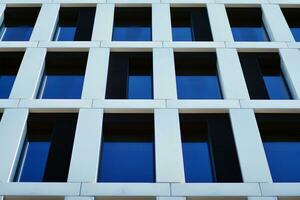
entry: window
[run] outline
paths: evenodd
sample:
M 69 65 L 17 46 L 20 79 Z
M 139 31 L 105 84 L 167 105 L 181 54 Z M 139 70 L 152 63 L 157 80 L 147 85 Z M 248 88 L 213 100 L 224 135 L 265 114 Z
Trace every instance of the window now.
M 173 41 L 212 41 L 212 36 L 209 21 L 207 12 L 206 8 L 179 8 L 175 7 L 177 8 L 171 8 L 172 33 Z
M 240 53 L 239 56 L 245 78 L 250 96 L 253 99 L 291 99 L 291 95 L 281 70 L 281 66 L 280 58 L 278 53 Z
M 186 182 L 242 182 L 241 173 L 233 136 L 230 120 L 228 114 L 180 114 L 180 124 L 182 143 L 183 156 Z
M 5 9 L 3 22 L 0 28 L 0 40 L 5 41 L 29 41 L 34 26 L 39 13 L 40 9 L 39 7 L 28 7 L 24 8 L 16 7 L 9 7 Z
M 175 55 L 176 80 L 177 84 L 177 93 L 178 99 L 221 99 L 222 97 L 217 73 L 216 62 L 216 57 L 215 53 L 208 53 L 177 52 Z
M 282 8 L 282 11 L 288 24 L 296 42 L 299 42 L 300 40 L 300 24 L 299 20 L 300 16 L 299 8 Z
M 227 8 L 227 13 L 231 27 L 232 33 L 235 41 L 268 41 L 270 40 L 267 33 L 263 23 L 262 16 L 262 12 L 260 8 Z
M 130 8 L 124 7 L 117 7 L 116 9 L 115 7 L 114 23 L 113 32 L 113 36 L 112 40 L 115 41 L 150 41 L 152 40 L 151 19 L 151 8 L 143 7 Z
M 153 114 L 104 114 L 102 137 L 101 155 L 98 182 L 154 182 L 155 180 L 154 143 L 154 119 Z
M 59 14 L 59 19 L 55 34 L 53 40 L 56 41 L 87 41 L 91 40 L 92 33 L 94 21 L 95 12 L 95 8 L 89 8 L 91 7 L 84 8 L 80 7 L 72 8 L 67 7 L 69 8 L 61 8 Z
M 54 113 L 30 113 L 27 123 L 27 132 L 20 159 L 16 175 L 15 176 L 15 181 L 20 182 L 66 182 L 67 180 L 75 132 L 78 114 L 62 113 L 58 114 Z
M 300 180 L 300 139 L 300 114 L 256 114 L 256 116 L 266 155 L 271 172 L 272 176 L 274 182 L 299 182 Z
M 48 52 L 46 57 L 46 61 L 44 74 L 43 79 L 41 83 L 38 97 L 45 99 L 77 99 L 81 98 L 81 95 L 84 78 L 85 71 L 87 59 L 87 52 Z
M 143 53 L 141 52 L 129 53 L 111 52 L 110 57 L 108 75 L 106 94 L 106 99 L 152 99 L 153 97 L 152 62 L 152 53 Z
M 0 52 L 0 99 L 4 99 L 9 98 L 10 93 L 12 88 L 22 60 L 23 58 L 24 52 Z

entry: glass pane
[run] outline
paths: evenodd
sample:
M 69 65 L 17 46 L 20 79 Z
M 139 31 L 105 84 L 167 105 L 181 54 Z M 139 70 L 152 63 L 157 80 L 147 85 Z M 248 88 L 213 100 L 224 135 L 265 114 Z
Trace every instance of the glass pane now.
M 207 142 L 184 142 L 182 143 L 183 153 L 185 176 L 186 182 L 213 182 L 214 179 L 213 176 L 211 163 L 209 150 L 209 146 Z
M 300 28 L 291 28 L 291 31 L 293 35 L 296 42 L 299 42 L 300 40 Z
M 42 98 L 45 99 L 80 99 L 81 97 L 82 88 L 84 79 L 84 76 L 78 75 L 71 75 L 73 76 L 65 75 L 49 75 L 45 77 L 44 89 L 43 87 L 42 90 Z
M 264 142 L 264 146 L 266 155 L 273 179 L 274 182 L 299 182 L 300 180 L 300 155 L 300 142 Z
M 69 27 L 65 26 L 61 26 L 59 27 L 58 27 L 54 38 L 56 38 L 53 40 L 58 41 L 74 41 L 76 29 L 76 27 Z
M 129 76 L 128 89 L 128 99 L 151 99 L 153 98 L 152 93 L 152 76 Z
M 11 75 L 0 75 L 0 98 L 9 98 L 10 93 L 13 86 L 15 80 L 15 76 Z
M 220 90 L 218 79 L 216 76 L 176 76 L 177 86 L 178 99 L 221 99 L 222 97 Z
M 42 182 L 43 180 L 44 172 L 48 156 L 50 146 L 50 142 L 37 142 L 29 141 L 25 145 L 23 163 L 21 164 L 20 175 L 19 181 L 24 182 Z
M 100 176 L 99 181 L 102 182 L 154 182 L 154 151 L 152 142 L 103 142 L 102 147 L 102 152 L 100 170 Z
M 33 28 L 34 27 L 26 26 L 17 26 L 15 27 L 6 27 L 5 26 L 3 35 L 4 34 L 2 38 L 2 41 L 29 41 Z
M 290 95 L 287 87 L 284 80 L 283 80 L 282 76 L 278 75 L 279 76 L 263 76 L 264 82 L 266 86 L 270 99 L 290 99 Z
M 173 41 L 193 41 L 193 38 L 192 31 L 191 27 L 172 27 L 172 33 Z
M 235 41 L 269 41 L 268 35 L 267 34 L 264 28 L 265 27 L 232 27 L 232 31 L 233 35 Z
M 149 27 L 114 27 L 113 32 L 113 41 L 151 41 L 151 28 Z

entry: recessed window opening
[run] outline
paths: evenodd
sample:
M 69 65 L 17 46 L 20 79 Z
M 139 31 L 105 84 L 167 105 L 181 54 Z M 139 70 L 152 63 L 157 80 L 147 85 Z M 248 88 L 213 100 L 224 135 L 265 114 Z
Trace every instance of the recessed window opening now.
M 300 9 L 298 8 L 282 8 L 282 11 L 287 22 L 293 35 L 296 42 L 299 42 L 300 40 L 300 21 L 299 23 L 300 15 Z

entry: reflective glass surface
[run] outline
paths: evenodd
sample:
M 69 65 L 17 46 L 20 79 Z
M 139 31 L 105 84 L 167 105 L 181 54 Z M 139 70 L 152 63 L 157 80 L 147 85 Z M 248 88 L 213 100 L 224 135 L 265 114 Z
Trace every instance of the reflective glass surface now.
M 29 41 L 33 28 L 34 27 L 28 26 L 18 26 L 12 27 L 14 26 L 10 26 L 8 27 L 4 27 L 2 31 L 2 41 Z
M 210 157 L 209 146 L 207 142 L 184 142 L 182 143 L 183 153 L 185 176 L 186 182 L 212 182 L 214 181 Z
M 56 31 L 54 39 L 56 41 L 74 41 L 76 31 L 76 27 L 66 26 L 59 26 Z
M 299 42 L 300 40 L 300 28 L 296 27 L 292 27 L 294 28 L 291 28 L 291 31 L 293 35 L 296 42 Z
M 40 96 L 44 99 L 80 99 L 81 97 L 83 83 L 84 79 L 84 76 L 80 75 L 46 75 L 44 79 L 43 85 L 41 87 L 40 92 Z
M 193 37 L 192 28 L 190 27 L 172 27 L 172 33 L 173 41 L 193 41 Z
M 152 76 L 139 76 L 135 75 L 137 76 L 129 76 L 128 85 L 128 99 L 151 99 L 153 98 L 152 89 Z
M 222 97 L 217 76 L 214 76 L 205 75 L 201 76 L 176 76 L 177 86 L 177 91 L 178 99 L 218 99 L 222 98 Z
M 269 39 L 267 33 L 264 28 L 265 27 L 232 27 L 231 29 L 235 41 L 269 41 Z
M 102 182 L 154 182 L 154 150 L 152 142 L 112 142 L 104 141 L 102 145 L 102 152 L 100 169 L 99 174 L 99 181 Z
M 274 182 L 299 182 L 300 180 L 300 146 L 300 142 L 296 141 L 298 142 L 264 142 L 264 145 L 265 151 L 272 176 Z
M 290 99 L 290 95 L 288 89 L 282 76 L 278 75 L 279 76 L 263 76 L 263 79 L 267 89 L 270 99 Z
M 44 172 L 46 165 L 50 146 L 50 142 L 32 141 L 27 141 L 23 150 L 23 161 L 20 166 L 19 172 L 19 176 L 17 181 L 24 182 L 42 182 L 43 180 Z
M 12 88 L 15 80 L 15 76 L 11 75 L 0 75 L 0 98 L 8 98 L 10 94 Z
M 127 27 L 114 27 L 113 32 L 113 41 L 151 41 L 152 39 L 151 32 L 151 28 L 149 27 L 134 27 L 131 26 Z

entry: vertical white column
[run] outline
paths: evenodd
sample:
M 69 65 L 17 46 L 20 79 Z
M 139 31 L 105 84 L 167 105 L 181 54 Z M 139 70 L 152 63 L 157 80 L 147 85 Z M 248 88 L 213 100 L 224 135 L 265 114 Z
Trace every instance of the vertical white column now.
M 51 41 L 55 32 L 55 29 L 58 21 L 59 15 L 60 4 L 43 4 L 42 6 L 37 20 L 31 36 L 30 41 Z
M 155 149 L 156 171 L 156 182 L 185 182 L 184 170 L 183 161 L 180 130 L 178 111 L 177 109 L 155 109 Z
M 262 16 L 265 27 L 267 30 L 272 41 L 278 41 L 282 42 L 289 41 L 295 41 L 287 23 L 281 10 L 279 5 L 271 4 L 262 4 L 261 6 L 263 15 Z
M 152 6 L 152 35 L 153 41 L 172 41 L 171 21 L 170 5 L 169 4 L 165 4 L 153 3 Z
M 297 49 L 280 49 L 279 51 L 281 58 L 281 68 L 286 80 L 290 90 L 292 94 L 295 99 L 300 99 L 300 70 L 299 65 L 300 51 Z
M 83 99 L 87 98 L 88 99 L 105 99 L 106 85 L 109 61 L 109 56 L 110 52 L 109 48 L 91 48 L 89 52 L 85 75 L 85 80 L 84 80 L 82 96 Z
M 254 112 L 252 109 L 231 109 L 229 113 L 230 113 L 231 121 L 238 155 L 241 169 L 244 182 L 272 182 L 272 179 L 267 160 L 265 154 L 263 144 L 261 139 Z
M 22 147 L 24 139 L 26 135 L 26 123 L 29 111 L 28 109 L 5 109 L 1 120 L 0 127 L 0 160 L 1 164 L 0 177 L 0 182 L 5 182 L 12 181 L 17 165 L 18 159 L 21 152 Z
M 154 99 L 177 99 L 176 79 L 175 68 L 173 49 L 171 48 L 154 48 L 153 51 L 153 67 L 154 95 Z
M 233 41 L 233 37 L 231 31 L 230 24 L 227 16 L 226 9 L 224 5 L 225 4 L 207 4 L 207 8 L 210 24 L 213 37 L 214 41 L 224 41 L 231 42 Z
M 216 50 L 217 56 L 217 63 L 218 73 L 224 98 L 227 99 L 250 99 L 247 88 L 242 69 L 240 64 L 238 55 L 236 49 L 218 49 Z
M 96 12 L 95 17 L 94 26 L 92 36 L 92 41 L 111 41 L 112 37 L 113 24 L 114 16 L 114 9 L 115 5 L 113 4 L 97 4 Z
M 4 20 L 4 14 L 6 6 L 5 4 L 0 4 L 0 26 L 1 26 Z
M 43 74 L 44 66 L 44 62 L 47 50 L 46 48 L 28 48 L 25 53 L 15 81 L 10 96 L 10 98 L 25 98 L 23 99 L 30 98 L 34 98 L 38 92 L 39 84 L 41 80 Z
M 79 116 L 78 115 L 77 125 L 74 142 L 69 172 L 68 178 L 68 182 L 97 182 L 98 166 L 102 131 L 103 109 L 80 109 Z

